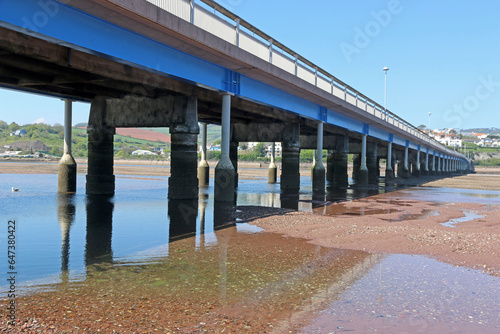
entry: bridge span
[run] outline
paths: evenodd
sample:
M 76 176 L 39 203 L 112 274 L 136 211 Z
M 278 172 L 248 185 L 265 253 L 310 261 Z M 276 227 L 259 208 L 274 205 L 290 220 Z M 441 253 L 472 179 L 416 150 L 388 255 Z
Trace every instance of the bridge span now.
M 317 158 L 313 171 L 313 191 L 324 192 L 326 185 L 342 187 L 347 185 L 347 154 L 356 154 L 353 176 L 358 184 L 377 183 L 380 174 L 379 159 L 386 159 L 385 181 L 390 183 L 395 177 L 408 178 L 426 174 L 442 174 L 471 171 L 471 162 L 463 155 L 445 147 L 393 113 L 236 15 L 210 0 L 5 0 L 0 3 L 0 83 L 2 87 L 66 98 L 65 153 L 60 164 L 59 192 L 70 192 L 75 190 L 76 166 L 71 155 L 71 101 L 91 101 L 88 131 L 89 137 L 89 162 L 86 189 L 87 194 L 114 194 L 113 157 L 113 136 L 117 127 L 169 127 L 172 139 L 171 154 L 171 173 L 168 193 L 169 199 L 193 199 L 198 197 L 198 186 L 208 183 L 208 166 L 203 155 L 198 167 L 197 150 L 199 124 L 222 124 L 222 157 L 215 169 L 215 200 L 232 201 L 237 183 L 237 142 L 282 142 L 281 190 L 299 189 L 299 149 L 316 149 Z M 328 150 L 327 167 L 323 165 L 321 157 L 323 149 Z M 276 170 L 273 164 L 269 180 L 274 183 Z

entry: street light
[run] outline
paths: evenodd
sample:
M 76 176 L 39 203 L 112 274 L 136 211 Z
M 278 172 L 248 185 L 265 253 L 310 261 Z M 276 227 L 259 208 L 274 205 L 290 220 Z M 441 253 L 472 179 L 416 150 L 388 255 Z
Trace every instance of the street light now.
M 429 118 L 429 137 L 431 133 L 431 114 L 433 113 L 429 112 L 428 114 Z
M 387 119 L 387 110 L 386 106 L 387 98 L 387 72 L 389 69 L 388 67 L 384 67 L 383 70 L 385 73 L 385 80 L 384 97 L 384 107 L 385 119 Z

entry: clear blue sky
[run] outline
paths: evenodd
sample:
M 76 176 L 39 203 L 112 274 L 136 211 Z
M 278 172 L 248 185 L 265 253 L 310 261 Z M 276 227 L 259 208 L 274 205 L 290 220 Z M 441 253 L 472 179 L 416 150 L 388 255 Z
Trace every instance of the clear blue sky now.
M 500 7 L 500 0 L 469 1 L 457 0 L 432 1 L 428 0 L 319 0 L 315 1 L 289 0 L 217 0 L 219 3 L 316 64 L 381 104 L 384 104 L 384 66 L 390 67 L 388 74 L 387 103 L 388 109 L 415 125 L 428 124 L 428 113 L 431 112 L 431 128 L 441 128 L 500 127 Z M 31 123 L 41 119 L 50 124 L 63 122 L 63 104 L 60 100 L 4 90 L 0 90 L 0 119 L 10 122 Z M 74 103 L 73 123 L 88 121 L 89 104 Z

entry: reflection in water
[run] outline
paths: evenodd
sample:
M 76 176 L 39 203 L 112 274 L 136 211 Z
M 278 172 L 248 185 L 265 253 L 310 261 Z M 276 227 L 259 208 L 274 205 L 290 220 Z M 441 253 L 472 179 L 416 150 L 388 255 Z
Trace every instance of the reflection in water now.
M 196 233 L 198 213 L 198 200 L 169 200 L 168 203 L 169 231 L 169 242 L 185 237 L 192 236 Z
M 456 223 L 457 224 L 470 221 L 476 219 L 483 218 L 484 216 L 477 214 L 479 213 L 464 210 L 463 212 L 465 216 L 461 218 L 453 219 L 450 220 L 444 223 L 440 224 L 447 227 L 452 227 L 452 228 L 456 227 Z
M 102 195 L 88 195 L 86 204 L 87 218 L 87 226 L 85 254 L 85 264 L 87 267 L 94 264 L 105 263 L 110 263 L 113 261 L 112 248 L 112 228 L 114 204 L 112 200 L 112 196 Z
M 299 190 L 286 190 L 282 191 L 280 199 L 281 199 L 281 208 L 286 209 L 299 210 Z
M 218 229 L 234 221 L 234 207 L 214 204 L 213 199 L 201 194 L 199 202 L 173 203 L 168 206 L 170 225 L 165 210 L 164 190 L 151 181 L 144 181 L 146 190 L 135 190 L 137 180 L 118 179 L 128 187 L 114 197 L 90 196 L 83 202 L 83 196 L 49 195 L 40 187 L 33 190 L 44 195 L 21 197 L 23 193 L 5 195 L 0 202 L 0 208 L 8 215 L 16 215 L 32 228 L 20 230 L 20 239 L 26 240 L 24 261 L 41 262 L 39 267 L 24 265 L 24 271 L 31 274 L 24 282 L 29 296 L 25 304 L 41 306 L 44 300 L 56 300 L 61 309 L 71 309 L 77 303 L 92 302 L 88 321 L 96 324 L 104 313 L 110 319 L 122 319 L 135 308 L 147 319 L 142 324 L 147 331 L 169 332 L 163 328 L 187 328 L 184 332 L 203 332 L 200 323 L 207 321 L 207 312 L 225 316 L 214 320 L 218 332 L 223 330 L 227 319 L 258 319 L 274 326 L 261 331 L 287 332 L 290 324 L 303 323 L 323 309 L 333 332 L 338 329 L 341 313 L 367 315 L 396 321 L 418 309 L 418 316 L 440 316 L 441 323 L 460 323 L 463 314 L 471 314 L 475 321 L 498 319 L 498 281 L 488 276 L 415 256 L 406 256 L 399 261 L 395 256 L 318 247 L 299 239 L 286 238 L 270 233 L 238 233 L 237 227 Z M 339 202 L 385 191 L 380 188 L 345 188 L 327 192 L 325 198 L 313 198 L 309 190 L 281 194 L 278 189 L 249 182 L 247 187 L 241 186 L 238 191 L 240 205 L 266 205 L 329 211 L 332 206 L 350 206 Z M 358 202 L 364 209 L 353 208 L 352 214 L 372 214 L 380 204 L 391 204 L 393 212 L 417 199 L 462 200 L 472 198 L 446 189 L 412 189 L 374 200 L 366 199 Z M 24 190 L 36 183 L 26 175 L 17 182 Z M 32 293 L 43 284 L 50 285 L 50 293 Z M 59 269 L 65 276 L 71 266 L 70 280 L 59 279 Z M 453 301 L 441 304 L 448 295 L 457 296 Z M 177 232 L 193 238 L 175 238 Z M 163 247 L 169 247 L 169 252 L 154 252 Z M 45 319 L 50 319 L 52 310 L 47 308 Z M 96 303 L 96 292 L 104 292 Z M 57 212 L 53 207 L 55 197 L 58 204 Z M 137 231 L 139 221 L 147 221 Z M 42 252 L 49 255 L 45 258 L 37 256 Z M 388 269 L 388 261 L 397 262 Z M 45 282 L 35 282 L 42 277 Z M 413 316 L 415 321 L 423 319 Z
M 63 281 L 67 280 L 69 265 L 70 236 L 70 230 L 75 218 L 76 207 L 75 206 L 75 193 L 66 193 L 64 194 L 58 194 L 57 201 L 58 209 L 57 214 L 59 225 L 61 229 L 61 240 L 61 278 Z

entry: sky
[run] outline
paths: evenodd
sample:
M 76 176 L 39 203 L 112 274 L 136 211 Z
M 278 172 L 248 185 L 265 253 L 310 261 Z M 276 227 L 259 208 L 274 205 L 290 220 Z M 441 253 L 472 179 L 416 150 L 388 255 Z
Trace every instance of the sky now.
M 459 0 L 318 0 L 314 1 L 294 0 L 217 0 L 217 2 L 296 52 L 377 102 L 384 105 L 384 67 L 388 66 L 387 79 L 387 108 L 394 113 L 416 126 L 429 124 L 429 111 L 431 128 L 455 128 L 500 127 L 500 19 L 500 0 L 467 1 Z M 51 124 L 63 123 L 64 103 L 58 99 L 0 89 L 0 120 L 22 124 L 40 122 Z M 87 121 L 90 104 L 74 102 L 73 124 Z

